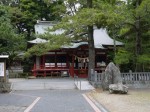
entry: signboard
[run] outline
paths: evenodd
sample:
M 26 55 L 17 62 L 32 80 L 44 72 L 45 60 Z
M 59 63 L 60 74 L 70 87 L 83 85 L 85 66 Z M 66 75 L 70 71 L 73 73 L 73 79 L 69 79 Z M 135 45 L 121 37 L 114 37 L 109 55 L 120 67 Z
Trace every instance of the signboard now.
M 4 76 L 4 63 L 0 62 L 0 76 Z

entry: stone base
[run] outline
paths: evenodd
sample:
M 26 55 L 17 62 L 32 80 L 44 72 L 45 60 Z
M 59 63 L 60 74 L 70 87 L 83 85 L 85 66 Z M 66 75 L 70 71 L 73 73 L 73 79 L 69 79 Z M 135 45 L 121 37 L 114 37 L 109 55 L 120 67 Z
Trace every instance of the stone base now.
M 10 86 L 11 88 L 11 84 L 9 83 L 0 82 L 0 93 L 7 93 L 11 91 Z
M 127 94 L 128 92 L 128 87 L 122 84 L 110 84 L 109 87 L 109 92 L 112 93 L 116 93 Z
M 28 76 L 28 79 L 36 79 L 36 77 L 34 76 Z

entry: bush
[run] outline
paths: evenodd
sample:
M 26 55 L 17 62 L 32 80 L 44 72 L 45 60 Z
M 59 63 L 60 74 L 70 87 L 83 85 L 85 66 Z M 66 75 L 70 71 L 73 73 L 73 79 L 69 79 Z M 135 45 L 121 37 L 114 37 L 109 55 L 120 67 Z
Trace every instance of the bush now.
M 27 78 L 28 77 L 28 73 L 18 73 L 19 78 Z

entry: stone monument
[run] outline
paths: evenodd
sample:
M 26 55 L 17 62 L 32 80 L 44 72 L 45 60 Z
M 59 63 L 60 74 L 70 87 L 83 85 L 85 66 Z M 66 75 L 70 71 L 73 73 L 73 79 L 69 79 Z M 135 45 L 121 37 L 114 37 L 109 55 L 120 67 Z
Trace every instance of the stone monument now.
M 102 84 L 103 91 L 104 90 L 108 90 L 112 93 L 114 91 L 122 91 L 122 94 L 125 89 L 127 92 L 127 87 L 122 84 L 122 80 L 120 71 L 118 67 L 117 68 L 113 62 L 110 62 L 107 66 L 105 70 L 103 79 Z

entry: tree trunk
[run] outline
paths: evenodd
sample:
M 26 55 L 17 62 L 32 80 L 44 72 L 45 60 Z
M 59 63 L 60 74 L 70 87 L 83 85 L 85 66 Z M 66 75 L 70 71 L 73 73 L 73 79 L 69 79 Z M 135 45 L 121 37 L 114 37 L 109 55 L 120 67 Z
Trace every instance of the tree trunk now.
M 89 51 L 89 57 L 88 70 L 88 75 L 89 81 L 91 78 L 91 70 L 92 68 L 94 73 L 95 69 L 95 49 L 94 45 L 93 32 L 93 26 L 88 26 L 88 37 L 89 35 L 88 39 Z
M 135 25 L 136 23 L 135 27 L 136 25 L 136 55 L 137 57 L 140 53 L 141 55 L 141 35 L 140 22 L 140 18 L 139 15 L 136 19 Z M 137 0 L 136 4 L 136 8 L 138 8 L 140 4 L 140 0 Z
M 93 31 L 93 26 L 88 26 L 88 38 L 89 52 L 89 57 L 88 70 L 88 79 L 91 80 L 91 69 L 93 69 L 93 74 L 95 70 L 95 49 L 94 44 Z M 92 0 L 87 0 L 87 6 L 88 8 L 92 8 Z
M 93 0 L 87 0 L 87 6 L 88 8 L 92 8 L 93 2 L 92 4 Z
M 30 40 L 31 36 L 31 33 L 30 29 L 27 29 L 27 38 L 25 39 Z
M 137 25 L 135 25 L 136 27 L 136 39 L 135 52 L 136 57 L 138 57 L 141 53 L 141 35 L 140 22 L 140 17 L 137 17 L 135 24 Z M 140 71 L 142 67 L 141 65 L 143 64 L 138 64 L 136 60 L 136 66 L 135 71 Z M 140 3 L 140 0 L 137 0 L 136 4 L 136 8 L 139 7 Z

